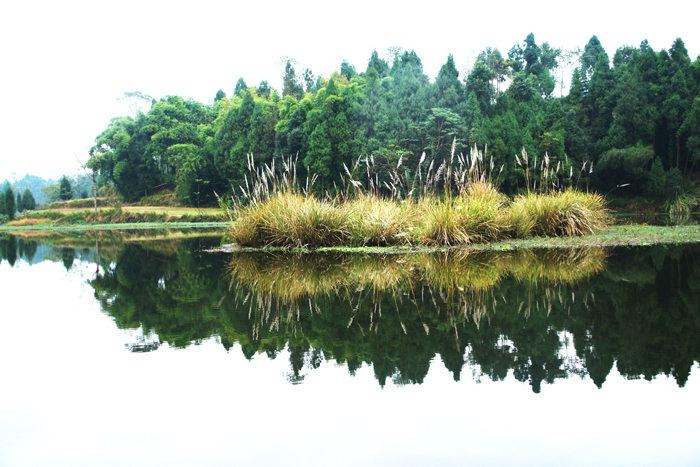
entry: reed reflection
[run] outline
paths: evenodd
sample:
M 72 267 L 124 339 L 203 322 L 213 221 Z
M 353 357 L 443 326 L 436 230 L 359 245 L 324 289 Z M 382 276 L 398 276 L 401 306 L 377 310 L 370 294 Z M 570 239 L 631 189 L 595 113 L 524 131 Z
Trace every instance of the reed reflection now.
M 22 256 L 66 265 L 68 261 L 99 261 L 99 269 L 87 280 L 102 308 L 121 329 L 134 336 L 135 344 L 126 347 L 133 352 L 157 351 L 165 342 L 170 347 L 185 348 L 215 337 L 227 350 L 239 348 L 247 359 L 263 354 L 272 359 L 282 352 L 289 353 L 289 382 L 298 383 L 325 360 L 345 365 L 351 375 L 364 365 L 370 366 L 379 384 L 421 384 L 437 356 L 458 381 L 465 370 L 472 378 L 499 380 L 513 376 L 539 392 L 545 384 L 576 375 L 589 378 L 600 388 L 614 367 L 625 377 L 652 379 L 665 373 L 683 386 L 700 355 L 700 245 L 604 250 L 599 249 L 418 254 L 364 255 L 336 253 L 298 254 L 241 253 L 234 255 L 211 254 L 201 251 L 218 240 L 193 240 L 130 243 L 93 252 L 23 244 Z M 3 261 L 15 261 L 20 243 L 3 238 L 0 251 Z
M 335 333 L 323 349 L 331 358 L 347 363 L 351 373 L 363 362 L 371 363 L 381 385 L 389 378 L 402 383 L 421 383 L 435 354 L 439 353 L 458 380 L 466 350 L 485 338 L 481 323 L 492 319 L 500 309 L 517 306 L 516 314 L 528 320 L 533 308 L 550 314 L 556 299 L 559 307 L 567 307 L 576 294 L 570 286 L 604 269 L 606 255 L 604 250 L 593 248 L 581 250 L 512 251 L 506 252 L 465 252 L 376 255 L 356 255 L 338 253 L 284 254 L 239 253 L 229 263 L 232 288 L 243 297 L 241 303 L 249 303 L 248 316 L 253 324 L 253 340 L 264 341 L 270 332 L 309 335 L 304 328 L 307 320 L 326 322 L 344 314 L 347 332 Z M 491 378 L 502 379 L 509 369 L 519 368 L 518 378 L 527 381 L 532 374 L 530 358 L 512 353 L 512 342 L 501 338 L 495 352 L 506 352 L 510 361 L 503 371 L 488 371 Z M 544 336 L 551 357 L 556 361 L 560 349 L 558 332 L 554 331 Z M 383 345 L 386 349 L 370 357 L 364 344 L 356 349 L 347 341 L 359 339 L 372 346 Z M 299 357 L 293 355 L 293 380 L 299 380 L 303 366 Z M 539 393 L 539 383 L 543 378 L 553 383 L 555 372 L 550 371 L 541 377 L 535 374 L 533 388 Z M 529 343 L 518 347 L 536 350 L 537 344 Z M 353 333 L 362 335 L 343 337 L 339 343 L 337 336 Z M 500 287 L 505 282 L 515 285 L 516 289 Z M 438 353 L 427 349 L 435 345 L 442 348 Z M 401 349 L 402 355 L 395 354 L 396 349 Z

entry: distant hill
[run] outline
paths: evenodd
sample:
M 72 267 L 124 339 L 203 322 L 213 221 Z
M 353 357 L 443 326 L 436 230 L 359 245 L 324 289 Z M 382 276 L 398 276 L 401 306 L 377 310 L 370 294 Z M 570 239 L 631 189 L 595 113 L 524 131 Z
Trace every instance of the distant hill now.
M 5 191 L 8 185 L 12 186 L 14 193 L 18 192 L 22 193 L 28 187 L 33 195 L 37 204 L 45 205 L 50 204 L 50 200 L 47 200 L 45 195 L 41 191 L 41 189 L 54 184 L 58 184 L 59 180 L 49 179 L 48 180 L 37 176 L 27 174 L 22 179 L 6 180 L 0 184 L 0 189 Z M 93 185 L 90 179 L 83 174 L 78 174 L 74 175 L 67 175 L 73 189 L 73 199 L 92 196 L 92 191 Z
M 28 188 L 32 193 L 37 204 L 47 204 L 45 197 L 41 190 L 47 186 L 58 183 L 58 181 L 51 179 L 47 180 L 37 176 L 26 174 L 23 178 L 13 181 L 6 180 L 0 184 L 0 188 L 4 192 L 9 184 L 15 193 L 19 192 L 22 193 Z

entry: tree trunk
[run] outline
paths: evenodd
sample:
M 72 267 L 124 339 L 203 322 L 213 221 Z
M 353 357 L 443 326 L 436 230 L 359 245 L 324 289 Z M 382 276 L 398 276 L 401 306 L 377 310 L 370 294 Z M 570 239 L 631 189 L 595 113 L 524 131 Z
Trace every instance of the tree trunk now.
M 93 190 L 94 202 L 95 216 L 97 216 L 97 180 L 95 176 L 93 179 Z

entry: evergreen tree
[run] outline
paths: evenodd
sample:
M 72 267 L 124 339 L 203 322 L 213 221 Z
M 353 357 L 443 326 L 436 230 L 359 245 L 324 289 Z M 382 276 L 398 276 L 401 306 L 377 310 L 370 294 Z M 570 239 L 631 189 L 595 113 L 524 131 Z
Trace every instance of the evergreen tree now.
M 346 77 L 349 81 L 353 78 L 358 75 L 356 70 L 354 66 L 352 65 L 345 59 L 341 64 L 340 75 Z
M 71 200 L 73 196 L 72 188 L 70 182 L 65 175 L 60 179 L 59 188 L 59 199 L 64 201 Z
M 23 204 L 23 210 L 34 210 L 36 207 L 36 202 L 34 197 L 30 189 L 26 188 L 22 196 Z
M 10 220 L 14 219 L 14 215 L 16 210 L 15 201 L 15 197 L 13 192 L 10 186 L 8 186 L 5 192 L 5 207 L 4 211 Z
M 242 97 L 242 92 L 247 91 L 247 85 L 244 79 L 240 77 L 235 86 L 234 93 L 234 95 L 241 97 Z
M 282 97 L 293 96 L 300 100 L 303 95 L 304 91 L 302 87 L 299 83 L 296 74 L 295 70 L 292 64 L 292 59 L 287 59 L 285 65 L 285 71 L 283 77 L 283 84 Z
M 453 56 L 450 53 L 446 62 L 441 68 L 435 81 L 434 88 L 436 92 L 436 106 L 452 110 L 454 111 L 459 105 L 463 103 L 465 95 L 463 86 L 459 80 L 459 73 L 456 68 Z
M 25 210 L 24 209 L 23 201 L 21 193 L 18 192 L 17 195 L 16 200 L 16 204 L 15 204 L 17 213 L 18 212 L 21 213 Z
M 267 80 L 262 80 L 259 85 L 256 89 L 257 95 L 265 99 L 270 99 L 270 96 L 272 92 L 272 89 Z
M 651 196 L 659 197 L 665 195 L 666 175 L 660 158 L 657 157 L 654 162 L 648 179 L 647 190 Z
M 220 89 L 219 89 L 216 94 L 215 98 L 214 99 L 215 102 L 219 101 L 225 98 L 226 98 L 226 94 Z

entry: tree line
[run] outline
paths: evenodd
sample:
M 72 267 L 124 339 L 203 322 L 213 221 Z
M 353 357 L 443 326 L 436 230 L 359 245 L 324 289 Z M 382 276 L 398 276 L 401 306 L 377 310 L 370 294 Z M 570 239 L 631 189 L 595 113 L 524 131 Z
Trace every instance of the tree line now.
M 692 61 L 680 37 L 666 50 L 654 51 L 645 40 L 637 47 L 619 47 L 611 60 L 596 35 L 580 50 L 566 52 L 545 42 L 538 44 L 530 33 L 521 44 L 515 44 L 505 56 L 497 49 L 485 48 L 462 81 L 451 54 L 432 83 L 424 71 L 417 53 L 393 48 L 386 60 L 373 51 L 363 72 L 346 61 L 328 78 L 316 76 L 308 68 L 297 72 L 294 61 L 286 57 L 281 94 L 265 81 L 251 87 L 241 77 L 230 97 L 220 90 L 209 105 L 172 95 L 156 101 L 138 92 L 129 96 L 150 105 L 149 110 L 114 118 L 94 142 L 86 167 L 101 178 L 100 184 L 112 183 L 126 200 L 135 200 L 163 186 L 174 186 L 177 196 L 188 205 L 215 203 L 214 192 L 240 195 L 239 186 L 245 187 L 248 154 L 253 154 L 257 163 L 281 164 L 281 158 L 291 156 L 297 163 L 298 176 L 318 175 L 317 190 L 331 190 L 343 183 L 344 168 L 360 157 L 371 159 L 380 177 L 393 170 L 401 159 L 402 170 L 415 171 L 423 153 L 437 164 L 449 157 L 453 141 L 459 153 L 474 145 L 486 149 L 496 169 L 503 167 L 497 182 L 503 191 L 512 195 L 525 188 L 524 171 L 515 158 L 525 149 L 535 165 L 547 155 L 551 167 L 557 167 L 564 183 L 582 178 L 603 193 L 623 185 L 630 194 L 663 198 L 678 196 L 688 189 L 688 182 L 700 166 L 700 58 Z M 573 69 L 569 93 L 563 97 L 563 73 L 569 64 Z
M 0 192 L 0 216 L 4 216 L 11 220 L 13 219 L 16 213 L 21 213 L 27 210 L 34 210 L 36 207 L 36 202 L 32 193 L 27 187 L 22 194 L 19 192 L 15 195 L 13 190 L 9 184 L 8 184 L 5 190 Z

